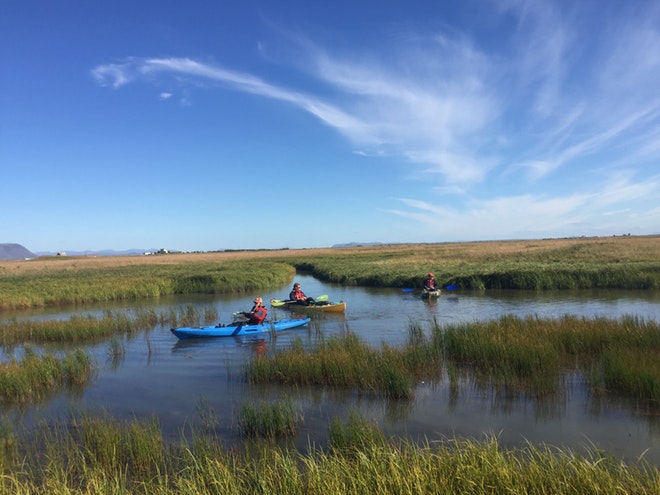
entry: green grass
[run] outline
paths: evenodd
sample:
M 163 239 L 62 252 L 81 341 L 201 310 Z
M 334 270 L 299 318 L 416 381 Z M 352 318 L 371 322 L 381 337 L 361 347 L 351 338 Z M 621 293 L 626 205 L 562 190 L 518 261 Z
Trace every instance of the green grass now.
M 262 289 L 282 286 L 290 281 L 294 274 L 294 269 L 288 264 L 248 260 L 216 263 L 146 264 L 137 264 L 129 266 L 76 269 L 52 269 L 25 273 L 0 273 L 0 310 L 124 300 L 135 300 L 174 294 L 255 292 Z
M 426 332 L 417 324 L 410 324 L 408 343 L 398 348 L 383 344 L 378 348 L 371 347 L 351 332 L 325 339 L 309 350 L 304 347 L 301 340 L 295 341 L 290 347 L 248 362 L 245 372 L 248 383 L 277 383 L 296 386 L 317 386 L 355 390 L 363 394 L 373 394 L 392 399 L 412 399 L 417 383 L 424 379 L 440 380 L 445 372 L 451 382 L 455 384 L 460 373 L 473 377 L 478 385 L 530 397 L 539 397 L 565 393 L 566 378 L 577 371 L 586 376 L 592 390 L 645 402 L 652 407 L 660 407 L 660 323 L 629 317 L 614 319 L 599 318 L 591 319 L 567 316 L 558 319 L 527 317 L 505 316 L 496 320 L 440 326 L 435 324 Z
M 293 436 L 297 433 L 297 428 L 302 419 L 302 415 L 297 411 L 291 401 L 279 401 L 271 404 L 259 403 L 261 404 L 249 403 L 244 403 L 238 416 L 239 429 L 242 435 L 246 437 L 272 438 Z
M 414 444 L 405 440 L 387 440 L 376 425 L 354 414 L 346 425 L 333 419 L 328 448 L 314 447 L 306 454 L 275 446 L 272 442 L 228 449 L 211 436 L 203 436 L 195 432 L 174 444 L 164 442 L 155 419 L 120 422 L 107 418 L 72 418 L 68 424 L 46 425 L 33 436 L 31 443 L 10 441 L 11 446 L 0 451 L 0 492 L 18 495 L 38 493 L 61 494 L 212 494 L 279 493 L 307 495 L 416 493 L 453 494 L 551 494 L 555 495 L 646 494 L 658 493 L 660 489 L 660 471 L 642 461 L 628 465 L 592 448 L 581 453 L 549 446 L 505 448 L 492 436 L 481 441 L 450 439 L 432 443 Z M 3 438 L 12 439 L 11 432 L 3 432 Z
M 322 280 L 347 285 L 422 288 L 425 273 L 432 271 L 441 285 L 454 284 L 466 290 L 503 289 L 547 290 L 554 289 L 605 288 L 655 290 L 660 288 L 660 236 L 625 237 L 457 243 L 368 246 L 359 249 L 339 249 L 329 254 L 315 255 L 314 250 L 292 262 L 297 269 L 307 271 Z
M 65 390 L 81 389 L 95 376 L 96 368 L 90 356 L 82 350 L 71 351 L 60 357 L 53 354 L 38 355 L 29 347 L 25 347 L 22 359 L 0 364 L 0 403 L 6 406 L 10 406 L 30 404 L 43 400 Z
M 469 263 L 458 263 L 454 260 L 439 260 L 432 256 L 422 261 L 412 261 L 405 256 L 385 258 L 372 254 L 360 256 L 325 256 L 306 260 L 295 263 L 296 268 L 308 272 L 321 280 L 346 285 L 381 287 L 407 287 L 420 289 L 423 285 L 424 274 L 431 270 L 442 285 L 451 284 L 466 290 L 507 289 L 540 290 L 600 288 L 658 290 L 660 286 L 660 262 L 654 261 L 622 263 L 613 263 L 595 259 L 587 262 L 568 261 L 550 262 L 546 260 L 485 260 Z
M 413 377 L 427 367 L 433 364 L 410 356 L 417 352 L 418 348 L 412 347 L 400 350 L 384 345 L 379 349 L 374 349 L 362 341 L 354 334 L 350 332 L 342 336 L 337 336 L 322 340 L 313 350 L 305 350 L 301 339 L 297 339 L 290 348 L 278 352 L 258 359 L 252 359 L 246 366 L 246 377 L 248 382 L 262 384 L 277 383 L 301 386 L 324 386 L 358 390 L 362 393 L 370 393 L 397 399 L 411 398 L 414 390 Z
M 190 304 L 178 307 L 172 306 L 169 311 L 158 313 L 152 310 L 137 310 L 133 312 L 107 311 L 100 317 L 88 315 L 74 315 L 67 319 L 59 320 L 14 320 L 0 321 L 0 343 L 5 349 L 9 349 L 13 346 L 26 343 L 41 344 L 75 344 L 101 342 L 111 337 L 132 336 L 140 332 L 152 329 L 156 324 L 176 326 L 194 326 L 217 321 L 218 317 L 216 309 L 211 307 L 198 308 Z
M 242 252 L 239 260 L 226 253 L 214 253 L 218 261 L 208 262 L 208 254 L 190 255 L 185 262 L 155 263 L 137 258 L 128 266 L 106 266 L 103 259 L 87 261 L 84 268 L 64 264 L 62 260 L 38 261 L 38 268 L 21 271 L 20 266 L 12 270 L 0 264 L 0 310 L 106 301 L 131 300 L 174 294 L 209 293 L 253 293 L 289 284 L 297 270 L 305 271 L 324 281 L 348 285 L 387 287 L 421 288 L 425 274 L 432 270 L 442 285 L 453 284 L 464 290 L 507 289 L 542 290 L 598 288 L 641 290 L 660 290 L 660 236 L 655 236 L 458 243 L 369 246 L 350 248 Z

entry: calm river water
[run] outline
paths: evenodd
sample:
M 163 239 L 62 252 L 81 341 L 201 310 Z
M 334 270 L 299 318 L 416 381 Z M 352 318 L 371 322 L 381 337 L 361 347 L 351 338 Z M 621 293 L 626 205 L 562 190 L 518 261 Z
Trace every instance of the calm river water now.
M 660 467 L 660 413 L 639 412 L 633 405 L 594 399 L 576 382 L 566 395 L 548 400 L 523 400 L 496 396 L 466 382 L 451 390 L 446 382 L 418 384 L 415 401 L 401 403 L 331 391 L 245 385 L 240 375 L 247 360 L 257 352 L 268 352 L 288 346 L 295 337 L 312 345 L 320 336 L 328 336 L 350 330 L 375 346 L 384 341 L 394 345 L 405 342 L 410 321 L 447 323 L 491 319 L 508 314 L 553 317 L 567 314 L 614 317 L 629 315 L 660 321 L 660 294 L 653 292 L 611 291 L 557 291 L 546 293 L 511 291 L 474 293 L 446 292 L 436 301 L 422 301 L 418 294 L 396 290 L 336 286 L 302 275 L 296 277 L 309 297 L 328 293 L 330 300 L 347 300 L 346 314 L 326 314 L 314 319 L 309 327 L 280 333 L 276 339 L 229 338 L 179 342 L 168 327 L 158 327 L 125 343 L 125 353 L 119 362 L 109 359 L 109 341 L 89 348 L 100 365 L 97 379 L 79 395 L 63 394 L 25 411 L 3 410 L 4 417 L 17 420 L 28 429 L 35 422 L 63 420 L 75 412 L 106 412 L 116 418 L 149 418 L 157 415 L 165 434 L 176 438 L 181 427 L 190 423 L 214 428 L 229 445 L 239 441 L 236 419 L 243 403 L 290 399 L 305 418 L 295 443 L 302 449 L 311 443 L 323 446 L 330 420 L 357 411 L 379 424 L 386 434 L 431 441 L 451 437 L 482 439 L 484 434 L 496 434 L 502 445 L 513 446 L 529 441 L 578 450 L 593 445 L 629 461 L 641 456 Z M 250 309 L 253 296 L 286 298 L 291 286 L 279 290 L 241 297 L 216 296 L 172 297 L 140 302 L 140 307 L 164 311 L 190 305 L 215 306 L 221 323 L 229 323 L 233 311 Z M 0 314 L 0 318 L 63 318 L 78 313 L 135 308 L 136 303 Z M 270 309 L 269 318 L 289 318 L 288 311 Z

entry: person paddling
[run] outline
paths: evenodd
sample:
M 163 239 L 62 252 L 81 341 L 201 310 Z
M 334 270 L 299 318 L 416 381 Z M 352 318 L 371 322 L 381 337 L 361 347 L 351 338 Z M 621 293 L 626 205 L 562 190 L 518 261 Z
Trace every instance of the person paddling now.
M 438 285 L 433 273 L 429 272 L 424 282 L 424 291 L 428 292 L 432 292 L 437 290 L 438 289 Z
M 248 320 L 248 324 L 254 325 L 255 324 L 262 324 L 266 318 L 267 314 L 267 308 L 263 304 L 262 297 L 258 297 L 254 299 L 254 305 L 249 312 L 243 312 L 243 314 Z
M 306 306 L 315 303 L 314 299 L 305 295 L 301 288 L 300 283 L 294 283 L 293 288 L 289 295 L 289 300 L 294 302 L 294 304 L 304 305 Z

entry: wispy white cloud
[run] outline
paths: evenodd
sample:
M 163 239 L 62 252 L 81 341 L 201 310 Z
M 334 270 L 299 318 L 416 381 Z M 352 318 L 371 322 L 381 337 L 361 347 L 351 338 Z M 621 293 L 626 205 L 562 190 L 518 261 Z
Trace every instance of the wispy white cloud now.
M 524 193 L 519 183 L 547 183 L 566 169 L 596 178 L 619 166 L 633 167 L 635 157 L 657 164 L 660 159 L 660 99 L 657 95 L 660 66 L 660 7 L 641 19 L 634 8 L 616 7 L 610 19 L 597 2 L 578 3 L 566 9 L 564 4 L 532 0 L 511 0 L 499 3 L 500 12 L 512 19 L 514 28 L 495 48 L 470 33 L 449 29 L 433 32 L 399 32 L 401 42 L 380 52 L 353 51 L 347 54 L 325 49 L 300 36 L 296 47 L 303 52 L 292 71 L 306 71 L 319 85 L 300 90 L 294 83 L 275 83 L 251 74 L 187 58 L 132 58 L 94 68 L 92 74 L 99 84 L 117 89 L 137 80 L 160 81 L 169 76 L 189 81 L 191 87 L 201 82 L 284 102 L 309 113 L 348 139 L 356 153 L 371 156 L 396 156 L 410 165 L 411 176 L 431 178 L 429 189 L 438 193 L 438 205 L 412 199 L 402 200 L 403 209 L 391 211 L 440 230 L 455 230 L 454 238 L 461 238 L 463 225 L 479 225 L 485 232 L 478 237 L 493 237 L 505 224 L 517 232 L 580 229 L 598 224 L 605 208 L 625 216 L 627 202 L 658 194 L 658 180 L 632 182 L 642 171 L 610 180 L 595 191 L 576 180 L 566 179 L 560 192 Z M 509 178 L 496 199 L 470 200 L 475 188 L 497 178 L 501 185 Z M 440 206 L 446 192 L 467 198 L 459 210 Z M 601 22 L 590 23 L 592 16 Z
M 594 184 L 590 190 L 565 195 L 543 196 L 528 194 L 509 196 L 500 196 L 490 199 L 473 198 L 464 203 L 449 207 L 409 198 L 398 199 L 405 208 L 389 210 L 389 212 L 422 225 L 425 232 L 433 232 L 450 239 L 497 239 L 523 237 L 543 237 L 558 232 L 568 236 L 590 235 L 597 233 L 608 235 L 626 233 L 611 230 L 613 225 L 628 225 L 632 230 L 638 229 L 640 233 L 656 232 L 660 214 L 660 208 L 655 206 L 660 199 L 660 177 L 656 176 L 644 182 L 633 182 L 629 173 L 618 173 L 601 184 Z M 611 209 L 623 205 L 635 205 L 635 209 L 630 207 Z M 617 217 L 617 224 L 609 217 Z

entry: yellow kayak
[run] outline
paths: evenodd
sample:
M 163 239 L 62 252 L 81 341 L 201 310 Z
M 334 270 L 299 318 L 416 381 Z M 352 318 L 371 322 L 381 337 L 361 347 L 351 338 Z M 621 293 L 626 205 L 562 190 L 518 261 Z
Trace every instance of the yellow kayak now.
M 276 299 L 271 299 L 270 301 L 272 307 L 279 307 L 292 310 L 311 311 L 334 312 L 344 312 L 346 308 L 346 301 L 330 302 L 323 301 L 308 305 L 297 304 L 296 302 Z

